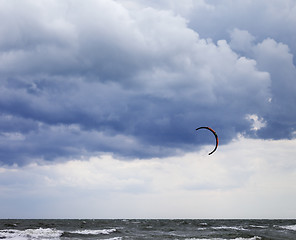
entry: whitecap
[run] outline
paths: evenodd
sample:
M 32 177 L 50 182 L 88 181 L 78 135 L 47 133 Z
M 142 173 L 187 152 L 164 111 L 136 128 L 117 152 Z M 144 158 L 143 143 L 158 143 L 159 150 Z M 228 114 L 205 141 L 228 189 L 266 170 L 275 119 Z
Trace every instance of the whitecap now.
M 267 228 L 267 226 L 253 225 L 249 225 L 250 227 L 255 228 L 263 228 L 261 229 Z
M 211 227 L 212 229 L 221 230 L 221 229 L 224 230 L 222 229 L 229 230 L 229 229 L 236 230 L 244 230 L 244 231 L 248 230 L 240 226 L 238 227 L 234 227 L 224 226 L 220 226 L 218 227 Z
M 59 239 L 63 232 L 63 231 L 50 228 L 39 228 L 37 229 L 28 229 L 24 230 L 8 229 L 0 230 L 0 238 L 11 239 L 17 240 L 34 239 Z
M 111 233 L 116 231 L 116 229 L 112 228 L 114 229 L 110 229 L 94 230 L 88 230 L 90 229 L 82 230 L 70 231 L 70 233 L 80 234 L 85 235 L 99 235 L 97 234 L 109 235 Z
M 260 240 L 263 238 L 256 236 L 253 237 L 249 238 L 241 238 L 241 237 L 233 239 L 215 238 L 187 238 L 184 240 Z
M 291 230 L 296 231 L 296 225 L 288 225 L 286 226 L 280 226 L 280 228 L 288 230 Z

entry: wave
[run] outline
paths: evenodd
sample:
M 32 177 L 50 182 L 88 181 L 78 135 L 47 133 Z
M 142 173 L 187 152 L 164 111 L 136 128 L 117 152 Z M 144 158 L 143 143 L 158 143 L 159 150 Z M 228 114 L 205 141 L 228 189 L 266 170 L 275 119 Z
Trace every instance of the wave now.
M 263 229 L 268 228 L 268 226 L 258 225 L 254 225 L 250 224 L 252 225 L 248 225 L 253 228 L 258 228 Z
M 240 238 L 242 237 L 232 239 L 216 238 L 188 238 L 184 240 L 260 240 L 263 238 L 256 236 L 249 238 Z
M 245 231 L 249 229 L 246 229 L 240 226 L 239 227 L 225 226 L 220 226 L 218 227 L 211 227 L 212 229 L 219 230 L 230 230 L 228 229 L 235 230 L 241 230 Z
M 279 226 L 280 228 L 288 230 L 296 231 L 296 225 L 289 225 L 285 226 Z
M 113 228 L 111 229 L 94 230 L 90 230 L 88 229 L 82 230 L 70 231 L 70 233 L 78 234 L 87 235 L 98 235 L 100 234 L 109 235 L 109 234 L 117 231 L 116 229 Z
M 60 239 L 60 237 L 69 235 L 73 234 L 82 235 L 108 235 L 114 232 L 116 232 L 116 229 L 112 228 L 113 229 L 92 230 L 80 230 L 65 232 L 64 231 L 51 228 L 39 228 L 37 229 L 30 229 L 22 230 L 12 229 L 8 229 L 0 230 L 0 239 L 24 240 L 27 239 L 49 239 L 56 240 Z M 119 240 L 122 238 L 110 238 L 110 240 Z
M 50 228 L 39 228 L 37 229 L 28 229 L 24 230 L 8 229 L 0 230 L 0 238 L 7 239 L 23 240 L 26 239 L 51 239 L 56 240 L 60 239 L 60 235 L 61 237 L 63 233 L 63 231 Z

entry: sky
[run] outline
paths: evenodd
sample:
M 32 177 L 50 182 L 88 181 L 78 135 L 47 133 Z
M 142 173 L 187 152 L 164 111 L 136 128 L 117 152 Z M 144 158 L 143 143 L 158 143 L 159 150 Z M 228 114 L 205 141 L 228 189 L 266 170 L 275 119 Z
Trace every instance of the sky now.
M 296 18 L 296 2 L 292 0 L 137 0 L 51 0 L 37 1 L 0 0 L 0 206 L 1 218 L 295 218 L 296 182 Z M 213 155 L 207 155 L 215 146 L 214 136 L 205 130 L 195 131 L 199 126 L 210 126 L 219 135 L 219 147 Z

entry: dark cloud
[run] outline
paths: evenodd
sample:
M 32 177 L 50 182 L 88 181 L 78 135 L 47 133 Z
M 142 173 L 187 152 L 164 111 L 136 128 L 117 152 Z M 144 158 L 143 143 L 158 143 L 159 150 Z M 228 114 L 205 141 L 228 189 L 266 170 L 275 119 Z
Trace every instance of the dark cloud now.
M 10 23 L 1 29 L 2 33 L 7 33 L 0 43 L 0 70 L 1 74 L 0 105 L 1 114 L 0 133 L 1 162 L 9 164 L 17 163 L 21 164 L 32 161 L 77 158 L 109 152 L 120 157 L 147 158 L 156 156 L 161 157 L 197 150 L 201 145 L 212 142 L 205 134 L 201 139 L 195 132 L 195 128 L 202 125 L 209 125 L 218 132 L 222 144 L 226 144 L 240 133 L 263 138 L 290 138 L 295 128 L 295 107 L 288 108 L 286 104 L 295 101 L 295 88 L 290 86 L 295 80 L 295 68 L 292 55 L 287 45 L 277 42 L 266 35 L 262 41 L 254 41 L 255 37 L 247 30 L 232 28 L 229 34 L 229 43 L 223 39 L 215 43 L 210 39 L 199 38 L 199 34 L 188 27 L 185 18 L 176 15 L 171 11 L 139 5 L 132 6 L 126 1 L 97 1 L 91 1 L 86 4 L 79 4 L 75 1 L 49 2 L 42 6 L 29 1 L 22 2 L 22 9 L 13 1 L 2 1 L 1 12 L 17 11 L 18 15 L 8 14 L 1 15 L 4 21 Z M 266 120 L 266 127 L 261 129 L 255 134 L 252 129 L 252 123 L 247 117 L 250 113 Z M 273 131 L 274 126 L 280 126 L 282 130 Z M 203 4 L 200 7 L 206 7 L 211 5 Z M 30 14 L 34 9 L 36 14 Z

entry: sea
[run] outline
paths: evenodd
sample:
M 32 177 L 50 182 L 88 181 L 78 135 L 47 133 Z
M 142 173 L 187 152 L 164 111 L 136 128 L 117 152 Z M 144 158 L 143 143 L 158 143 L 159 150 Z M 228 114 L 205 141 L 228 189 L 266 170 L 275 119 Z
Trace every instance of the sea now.
M 192 219 L 116 219 L 112 220 L 92 219 L 18 219 L 0 219 L 0 239 L 6 239 L 23 240 L 30 239 L 34 240 L 45 239 L 43 240 L 52 239 L 76 240 L 80 239 L 87 240 L 97 239 L 120 240 L 140 239 L 201 240 L 206 240 L 210 239 L 217 240 L 286 240 L 296 240 L 296 220 L 237 220 Z

